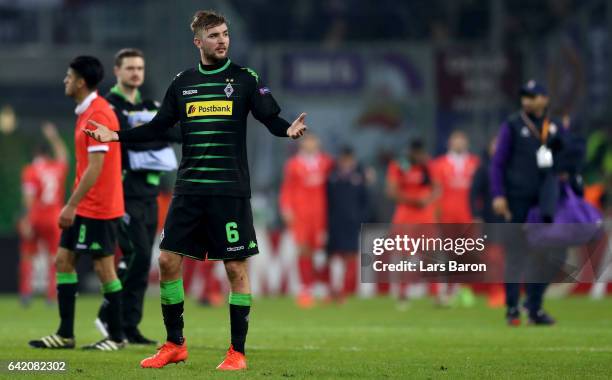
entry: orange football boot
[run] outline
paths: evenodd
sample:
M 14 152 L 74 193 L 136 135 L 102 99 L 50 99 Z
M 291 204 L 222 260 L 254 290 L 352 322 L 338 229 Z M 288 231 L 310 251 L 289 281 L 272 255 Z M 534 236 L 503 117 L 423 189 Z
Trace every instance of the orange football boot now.
M 167 365 L 167 364 L 183 362 L 187 360 L 188 354 L 186 343 L 184 340 L 182 345 L 177 345 L 168 341 L 159 348 L 155 355 L 142 360 L 140 364 L 142 368 L 161 368 Z
M 227 352 L 224 361 L 215 368 L 218 370 L 228 371 L 243 370 L 247 368 L 246 356 L 243 354 L 234 350 L 232 344 Z
M 314 307 L 315 305 L 315 300 L 311 293 L 308 291 L 302 290 L 298 295 L 296 299 L 296 303 L 300 308 L 305 309 L 309 309 Z

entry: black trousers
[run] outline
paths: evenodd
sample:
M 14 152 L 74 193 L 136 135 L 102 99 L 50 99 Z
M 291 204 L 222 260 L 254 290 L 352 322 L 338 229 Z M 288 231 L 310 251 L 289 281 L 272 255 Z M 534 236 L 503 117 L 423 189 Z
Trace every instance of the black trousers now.
M 158 218 L 158 206 L 155 197 L 141 199 L 135 198 L 129 198 L 125 200 L 126 215 L 121 222 L 119 230 L 119 243 L 123 256 L 118 266 L 117 273 L 123 287 L 122 296 L 122 311 L 123 331 L 129 334 L 134 331 L 142 320 L 144 297 L 148 284 L 148 279 L 151 262 L 152 250 L 156 233 Z M 105 305 L 103 303 L 98 315 L 104 320 Z
M 505 259 L 505 276 L 506 304 L 508 308 L 519 307 L 521 283 L 525 283 L 525 289 L 527 297 L 524 306 L 533 314 L 542 308 L 544 294 L 548 286 L 560 269 L 564 253 L 557 250 L 543 251 L 536 251 L 530 248 L 524 235 L 519 235 L 515 233 L 509 239 L 505 239 L 506 254 Z M 531 208 L 537 204 L 537 200 L 520 198 L 509 198 L 508 201 L 510 210 L 512 214 L 512 223 L 524 223 Z

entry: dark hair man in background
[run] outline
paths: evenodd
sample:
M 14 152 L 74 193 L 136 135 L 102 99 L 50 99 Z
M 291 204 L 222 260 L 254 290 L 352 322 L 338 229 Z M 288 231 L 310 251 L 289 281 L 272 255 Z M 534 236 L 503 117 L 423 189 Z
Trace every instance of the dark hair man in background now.
M 103 66 L 97 58 L 89 56 L 78 56 L 70 63 L 64 82 L 66 95 L 74 99 L 77 104 L 75 111 L 77 118 L 75 129 L 76 174 L 73 192 L 59 216 L 59 225 L 63 230 L 60 241 L 60 247 L 56 256 L 58 303 L 61 323 L 57 333 L 29 342 L 33 348 L 75 348 L 74 324 L 76 295 L 78 283 L 76 269 L 77 255 L 88 254 L 92 256 L 95 271 L 101 282 L 105 300 L 108 304 L 108 320 L 109 336 L 85 348 L 106 351 L 118 350 L 124 347 L 121 325 L 121 304 L 120 297 L 122 286 L 116 274 L 114 260 L 119 219 L 124 215 L 123 189 L 121 183 L 121 154 L 119 145 L 99 142 L 82 132 L 91 120 L 107 125 L 112 132 L 120 129 L 117 119 L 108 102 L 97 94 L 97 86 L 103 78 Z
M 367 223 L 369 214 L 366 172 L 356 159 L 352 148 L 347 146 L 343 148 L 332 170 L 327 179 L 327 211 L 328 231 L 327 252 L 330 258 L 327 265 L 335 258 L 341 259 L 344 266 L 344 277 L 342 289 L 338 292 L 334 287 L 334 281 L 330 279 L 330 287 L 332 296 L 336 301 L 341 302 L 348 296 L 355 294 L 357 287 L 358 256 L 359 246 L 359 235 L 362 223 Z
M 127 142 L 121 143 L 125 213 L 120 223 L 119 234 L 119 244 L 123 254 L 117 271 L 123 285 L 122 300 L 122 313 L 123 333 L 129 343 L 150 345 L 156 342 L 143 336 L 138 328 L 143 315 L 144 296 L 147 288 L 152 252 L 158 221 L 158 212 L 157 197 L 160 191 L 160 178 L 163 173 L 176 169 L 177 164 L 174 152 L 167 142 L 171 141 L 180 142 L 180 134 L 177 128 L 171 128 L 162 138 L 147 143 Z M 159 103 L 142 97 L 139 88 L 144 84 L 145 70 L 144 54 L 138 49 L 125 48 L 115 54 L 114 72 L 117 82 L 106 96 L 117 116 L 122 131 L 136 128 L 152 119 L 159 108 Z M 108 336 L 108 326 L 107 304 L 103 302 L 95 324 L 104 336 Z

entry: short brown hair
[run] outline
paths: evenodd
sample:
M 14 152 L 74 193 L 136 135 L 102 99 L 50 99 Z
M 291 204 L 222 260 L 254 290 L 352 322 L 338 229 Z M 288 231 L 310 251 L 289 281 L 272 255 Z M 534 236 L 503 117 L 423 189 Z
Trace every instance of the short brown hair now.
M 194 34 L 196 34 L 203 30 L 209 29 L 220 25 L 227 22 L 224 16 L 215 12 L 211 10 L 199 10 L 194 14 L 193 19 L 190 26 Z
M 139 57 L 143 59 L 144 61 L 144 55 L 142 51 L 138 49 L 134 48 L 126 48 L 119 50 L 115 55 L 114 59 L 114 63 L 116 67 L 121 67 L 123 59 L 125 58 L 134 57 Z

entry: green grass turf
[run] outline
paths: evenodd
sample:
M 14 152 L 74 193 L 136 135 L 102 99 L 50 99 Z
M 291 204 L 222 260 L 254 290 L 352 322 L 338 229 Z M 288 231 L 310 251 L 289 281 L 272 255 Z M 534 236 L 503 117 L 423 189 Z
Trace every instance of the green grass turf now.
M 58 322 L 57 311 L 38 300 L 27 310 L 22 309 L 14 297 L 0 298 L 0 327 L 2 342 L 1 360 L 40 360 L 66 360 L 69 371 L 61 376 L 36 373 L 10 374 L 0 371 L 0 376 L 15 378 L 65 377 L 78 379 L 93 378 L 118 379 L 145 378 L 149 379 L 240 378 L 316 378 L 399 378 L 444 379 L 469 378 L 523 379 L 610 378 L 612 374 L 612 299 L 593 301 L 582 297 L 548 301 L 548 310 L 560 320 L 556 327 L 530 327 L 510 328 L 503 324 L 503 311 L 487 309 L 482 299 L 476 307 L 468 309 L 438 309 L 428 300 L 415 301 L 406 312 L 397 311 L 391 299 L 351 300 L 341 306 L 323 306 L 307 311 L 297 309 L 289 299 L 256 300 L 252 312 L 247 348 L 250 369 L 245 373 L 217 373 L 214 368 L 221 360 L 228 345 L 229 327 L 226 307 L 216 309 L 204 308 L 187 301 L 185 316 L 185 332 L 190 354 L 188 362 L 158 370 L 139 369 L 139 361 L 153 352 L 154 348 L 131 346 L 120 352 L 100 352 L 36 350 L 27 347 L 27 341 L 55 331 Z M 87 344 L 99 339 L 92 323 L 100 298 L 92 296 L 78 297 L 76 330 L 78 345 Z M 161 339 L 165 336 L 157 299 L 152 297 L 147 299 L 142 331 L 147 337 Z

